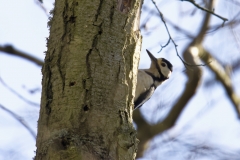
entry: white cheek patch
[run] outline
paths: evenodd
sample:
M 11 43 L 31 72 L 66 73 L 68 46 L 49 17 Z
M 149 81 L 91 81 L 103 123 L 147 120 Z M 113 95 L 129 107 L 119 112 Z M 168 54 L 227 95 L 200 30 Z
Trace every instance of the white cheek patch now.
M 170 77 L 172 72 L 170 71 L 167 76 L 169 78 Z
M 161 69 L 161 71 L 164 76 L 165 77 L 169 78 L 171 74 L 171 72 L 168 67 L 160 67 Z

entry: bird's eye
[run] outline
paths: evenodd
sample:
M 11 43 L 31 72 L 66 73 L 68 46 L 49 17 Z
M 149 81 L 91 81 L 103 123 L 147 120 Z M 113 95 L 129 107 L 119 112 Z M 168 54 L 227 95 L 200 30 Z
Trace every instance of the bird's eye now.
M 167 65 L 165 63 L 161 63 L 161 66 L 164 67 Z

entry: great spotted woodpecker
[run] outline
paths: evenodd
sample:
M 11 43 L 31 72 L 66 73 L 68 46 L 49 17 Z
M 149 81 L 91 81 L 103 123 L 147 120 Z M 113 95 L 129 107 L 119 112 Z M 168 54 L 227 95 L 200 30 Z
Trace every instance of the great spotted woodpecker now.
M 134 104 L 134 109 L 136 109 L 142 106 L 145 102 L 149 100 L 152 95 L 157 87 L 162 84 L 165 80 L 169 79 L 170 76 L 172 72 L 173 67 L 171 63 L 167 60 L 163 58 L 156 58 L 147 50 L 146 50 L 151 60 L 151 65 L 149 69 L 139 69 L 138 71 L 137 80 L 137 84 L 135 93 Z

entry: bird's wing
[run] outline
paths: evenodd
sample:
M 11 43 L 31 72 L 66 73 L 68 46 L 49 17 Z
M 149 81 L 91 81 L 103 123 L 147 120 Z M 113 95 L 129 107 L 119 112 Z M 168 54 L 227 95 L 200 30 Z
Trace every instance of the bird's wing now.
M 149 90 L 147 90 L 141 94 L 140 95 L 136 100 L 134 103 L 134 109 L 136 109 L 142 106 L 145 102 L 149 100 L 153 93 L 154 93 L 155 89 L 154 85 L 152 85 Z

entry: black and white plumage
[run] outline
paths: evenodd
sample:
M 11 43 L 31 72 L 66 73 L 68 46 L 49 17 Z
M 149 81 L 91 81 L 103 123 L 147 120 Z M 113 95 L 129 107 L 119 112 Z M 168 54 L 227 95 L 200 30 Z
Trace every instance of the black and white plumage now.
M 149 69 L 139 69 L 138 71 L 137 80 L 137 84 L 135 93 L 134 104 L 134 109 L 136 109 L 142 106 L 145 102 L 149 100 L 152 95 L 157 87 L 163 83 L 163 82 L 169 78 L 172 72 L 173 67 L 171 63 L 167 60 L 163 58 L 156 58 L 147 50 L 146 50 L 151 60 L 151 65 Z

